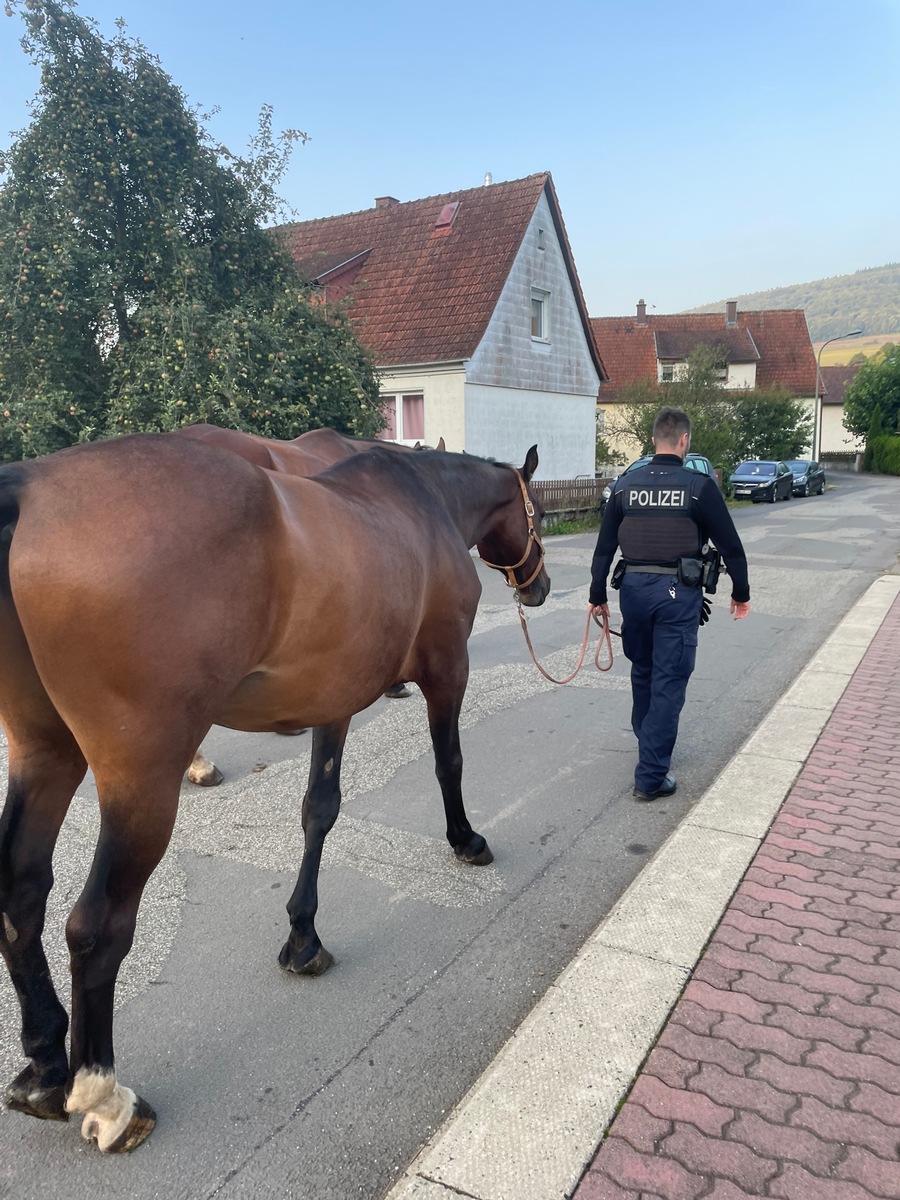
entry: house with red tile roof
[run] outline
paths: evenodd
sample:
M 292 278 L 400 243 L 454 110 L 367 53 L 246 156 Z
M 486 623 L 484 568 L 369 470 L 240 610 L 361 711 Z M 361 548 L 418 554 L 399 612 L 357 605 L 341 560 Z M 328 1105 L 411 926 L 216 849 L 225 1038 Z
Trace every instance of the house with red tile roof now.
M 622 388 L 647 379 L 662 383 L 678 379 L 695 347 L 704 346 L 717 349 L 720 383 L 726 390 L 783 387 L 795 397 L 808 401 L 811 412 L 815 410 L 816 362 L 804 310 L 738 311 L 736 302 L 728 301 L 724 313 L 666 314 L 648 313 L 646 303 L 641 299 L 633 316 L 592 318 L 591 324 L 595 340 L 609 377 L 600 394 L 599 410 L 607 416 L 622 399 Z
M 822 453 L 837 452 L 864 452 L 866 439 L 857 437 L 846 430 L 843 424 L 844 394 L 859 368 L 859 363 L 844 365 L 824 366 L 820 368 L 820 389 L 822 400 L 820 412 L 821 426 L 819 439 Z
M 321 289 L 324 304 L 346 300 L 360 340 L 371 350 L 381 373 L 382 397 L 391 424 L 386 436 L 408 443 L 445 441 L 447 448 L 522 463 L 531 444 L 538 443 L 540 479 L 572 478 L 594 472 L 595 408 L 599 385 L 604 376 L 551 175 L 543 173 L 512 181 L 496 183 L 409 202 L 381 196 L 369 210 L 282 226 L 279 231 L 304 277 Z

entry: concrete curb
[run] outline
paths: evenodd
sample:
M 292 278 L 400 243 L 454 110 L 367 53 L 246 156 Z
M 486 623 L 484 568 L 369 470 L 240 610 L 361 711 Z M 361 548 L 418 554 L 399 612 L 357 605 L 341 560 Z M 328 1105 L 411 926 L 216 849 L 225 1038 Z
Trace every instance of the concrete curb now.
M 900 589 L 900 575 L 887 574 L 876 580 L 637 878 L 383 1200 L 442 1200 L 461 1195 L 478 1200 L 565 1200 L 575 1190 L 598 1145 L 789 790 Z

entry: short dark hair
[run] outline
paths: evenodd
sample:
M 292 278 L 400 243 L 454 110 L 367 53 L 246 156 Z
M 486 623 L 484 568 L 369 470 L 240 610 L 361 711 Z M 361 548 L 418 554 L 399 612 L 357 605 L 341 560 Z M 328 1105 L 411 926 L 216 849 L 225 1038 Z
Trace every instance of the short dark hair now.
M 678 442 L 682 435 L 691 433 L 691 419 L 683 410 L 671 407 L 665 407 L 659 412 L 654 421 L 652 432 L 653 440 L 660 440 L 668 444 L 674 444 Z

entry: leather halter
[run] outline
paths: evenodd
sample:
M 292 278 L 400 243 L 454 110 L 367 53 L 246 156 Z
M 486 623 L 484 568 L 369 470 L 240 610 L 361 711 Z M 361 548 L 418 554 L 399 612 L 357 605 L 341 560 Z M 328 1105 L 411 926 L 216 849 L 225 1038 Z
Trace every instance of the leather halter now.
M 490 562 L 480 555 L 480 559 L 489 567 L 504 573 L 506 585 L 518 591 L 527 588 L 537 577 L 544 565 L 545 553 L 543 545 L 533 523 L 535 511 L 534 506 L 529 497 L 523 478 L 517 469 L 512 468 L 522 492 L 528 527 L 528 538 L 524 554 L 516 563 L 508 566 Z M 515 571 L 525 564 L 531 552 L 533 543 L 537 545 L 539 552 L 538 565 L 526 581 L 518 581 L 515 576 Z

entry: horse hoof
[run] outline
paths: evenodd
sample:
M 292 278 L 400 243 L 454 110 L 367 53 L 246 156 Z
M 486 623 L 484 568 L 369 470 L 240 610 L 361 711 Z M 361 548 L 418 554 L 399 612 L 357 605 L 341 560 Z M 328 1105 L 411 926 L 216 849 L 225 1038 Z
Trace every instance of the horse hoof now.
M 408 698 L 413 694 L 404 682 L 400 682 L 393 685 L 385 691 L 384 696 L 387 698 Z
M 456 847 L 455 852 L 458 859 L 470 865 L 487 865 L 493 862 L 494 857 L 484 838 L 476 834 L 466 846 Z
M 288 972 L 302 975 L 317 976 L 322 974 L 334 964 L 334 958 L 324 947 L 320 946 L 317 952 L 311 957 L 301 961 L 288 941 L 282 949 L 279 956 L 279 965 Z
M 309 727 L 302 727 L 293 729 L 278 730 L 274 731 L 281 736 L 296 736 L 307 732 Z
M 188 779 L 194 784 L 199 786 L 208 787 L 218 786 L 224 779 L 224 775 L 222 771 L 212 763 L 212 767 L 211 771 L 194 773 L 190 771 L 188 773 Z
M 133 1150 L 148 1138 L 156 1123 L 156 1114 L 149 1104 L 140 1097 L 130 1093 L 134 1097 L 131 1114 L 121 1131 L 116 1134 L 115 1127 L 119 1122 L 106 1113 L 99 1111 L 87 1113 L 84 1118 L 81 1131 L 84 1140 L 95 1142 L 102 1154 L 118 1154 L 127 1153 Z
M 138 1096 L 136 1100 L 134 1112 L 128 1124 L 119 1136 L 108 1146 L 102 1149 L 102 1153 L 111 1154 L 127 1153 L 133 1150 L 148 1138 L 156 1123 L 156 1114 L 148 1103 Z
M 61 1084 L 54 1087 L 41 1087 L 37 1084 L 33 1067 L 29 1064 L 8 1087 L 2 1096 L 2 1106 L 12 1111 L 16 1111 L 40 1119 L 49 1120 L 68 1121 L 69 1115 L 65 1108 L 65 1086 Z

